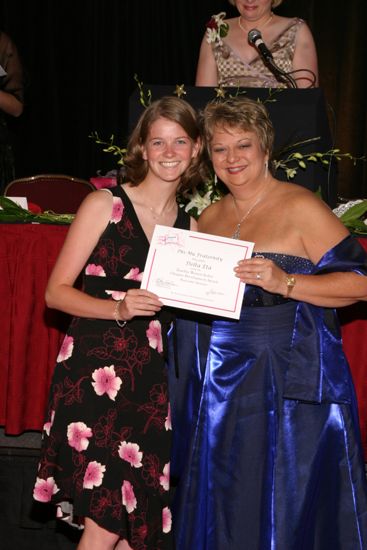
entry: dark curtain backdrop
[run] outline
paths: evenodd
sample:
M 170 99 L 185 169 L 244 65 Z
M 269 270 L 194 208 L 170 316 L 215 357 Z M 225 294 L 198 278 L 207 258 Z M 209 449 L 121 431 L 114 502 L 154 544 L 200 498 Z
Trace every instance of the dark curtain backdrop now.
M 95 129 L 106 140 L 112 133 L 122 145 L 126 139 L 128 98 L 136 87 L 134 73 L 145 84 L 193 85 L 199 47 L 205 24 L 211 14 L 226 10 L 228 17 L 236 12 L 225 0 L 0 0 L 0 28 L 9 33 L 18 45 L 26 72 L 26 108 L 21 118 L 10 122 L 15 144 L 18 177 L 46 172 L 62 172 L 85 178 L 95 175 L 98 170 L 104 172 L 115 167 L 112 157 L 104 153 L 88 136 Z M 367 7 L 367 0 L 350 0 L 341 10 L 334 0 L 286 0 L 277 11 L 281 15 L 302 17 L 310 24 L 318 48 L 321 86 L 326 96 L 336 146 L 356 156 L 366 153 L 366 95 Z M 365 163 L 354 164 L 347 160 L 339 163 L 338 190 L 342 197 L 367 197 L 367 167 Z

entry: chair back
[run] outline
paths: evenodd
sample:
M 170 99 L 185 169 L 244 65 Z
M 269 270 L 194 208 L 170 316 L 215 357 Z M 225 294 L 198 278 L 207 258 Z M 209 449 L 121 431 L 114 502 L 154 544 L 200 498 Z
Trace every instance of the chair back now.
M 59 214 L 71 214 L 76 212 L 83 199 L 95 188 L 89 181 L 63 174 L 44 174 L 21 178 L 11 181 L 5 188 L 4 195 L 9 197 L 14 196 L 19 196 L 26 197 L 28 201 L 38 205 L 43 211 L 49 210 Z

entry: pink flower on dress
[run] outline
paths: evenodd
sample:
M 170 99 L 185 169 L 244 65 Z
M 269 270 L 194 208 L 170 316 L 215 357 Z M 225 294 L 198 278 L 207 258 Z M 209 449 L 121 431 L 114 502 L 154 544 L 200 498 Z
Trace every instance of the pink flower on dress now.
M 101 396 L 106 393 L 111 400 L 115 400 L 116 395 L 120 388 L 122 381 L 120 377 L 116 376 L 114 368 L 114 364 L 110 366 L 106 366 L 102 368 L 97 369 L 92 373 L 92 377 L 94 381 L 92 384 L 94 388 L 97 395 Z
M 117 197 L 113 197 L 113 206 L 111 218 L 110 223 L 117 223 L 121 221 L 124 210 L 124 206 L 122 201 L 121 198 Z
M 97 487 L 101 485 L 106 470 L 106 466 L 105 466 L 100 463 L 96 461 L 91 461 L 93 462 L 89 462 L 84 476 L 83 483 L 83 488 L 88 489 L 93 489 L 93 487 Z
M 146 331 L 146 335 L 149 341 L 149 346 L 156 350 L 160 353 L 163 351 L 163 344 L 161 332 L 161 325 L 158 320 L 150 321 L 148 330 Z
M 110 290 L 105 290 L 106 294 L 110 295 L 112 298 L 112 299 L 116 301 L 124 299 L 126 292 L 122 291 Z
M 172 515 L 170 509 L 166 506 L 162 511 L 162 529 L 164 533 L 167 533 L 171 531 L 172 521 Z
M 132 484 L 128 481 L 124 480 L 121 490 L 122 494 L 122 502 L 124 506 L 125 506 L 128 513 L 130 513 L 136 508 L 137 502 L 133 488 Z
M 136 268 L 131 268 L 129 272 L 122 278 L 127 279 L 141 281 L 143 277 L 143 272 L 140 272 L 138 267 L 134 267 Z
M 106 277 L 106 274 L 102 266 L 94 264 L 88 264 L 85 269 L 85 274 L 87 275 L 103 277 Z
M 172 430 L 171 415 L 171 410 L 169 402 L 168 405 L 168 409 L 167 416 L 165 422 L 165 427 L 166 431 L 171 430 Z
M 169 485 L 170 467 L 170 463 L 166 463 L 163 469 L 163 475 L 161 475 L 159 479 L 160 480 L 160 484 L 167 492 L 169 489 Z
M 53 477 L 49 477 L 45 480 L 37 477 L 35 485 L 33 492 L 33 498 L 38 501 L 43 502 L 50 502 L 53 495 L 57 493 L 60 490 L 57 486 Z
M 74 342 L 74 341 L 73 337 L 69 336 L 65 336 L 65 337 L 61 346 L 58 356 L 56 360 L 57 362 L 61 362 L 66 360 L 70 358 L 73 352 Z
M 68 425 L 67 432 L 67 436 L 69 445 L 74 448 L 79 452 L 86 450 L 89 446 L 89 442 L 88 438 L 92 437 L 93 434 L 91 429 L 83 422 L 73 422 Z
M 140 450 L 139 445 L 131 442 L 122 441 L 119 447 L 118 452 L 120 458 L 130 463 L 130 465 L 136 468 L 142 467 L 142 461 L 143 454 Z
M 55 411 L 53 410 L 52 409 L 51 414 L 50 421 L 46 422 L 43 427 L 43 429 L 46 433 L 48 437 L 50 434 L 51 427 L 52 427 L 55 415 Z

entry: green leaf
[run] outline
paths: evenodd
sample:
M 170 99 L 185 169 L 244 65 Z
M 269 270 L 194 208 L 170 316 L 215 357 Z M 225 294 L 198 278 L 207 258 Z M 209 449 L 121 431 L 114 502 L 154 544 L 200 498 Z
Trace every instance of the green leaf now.
M 354 205 L 345 212 L 340 218 L 341 221 L 346 225 L 352 221 L 355 220 L 359 219 L 361 216 L 367 212 L 367 200 L 363 200 L 363 201 L 359 203 Z

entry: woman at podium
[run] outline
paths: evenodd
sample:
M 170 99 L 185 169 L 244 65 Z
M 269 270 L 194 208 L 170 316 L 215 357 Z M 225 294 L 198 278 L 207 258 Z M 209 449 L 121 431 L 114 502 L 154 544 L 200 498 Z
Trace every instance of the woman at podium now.
M 268 88 L 291 87 L 305 88 L 318 86 L 318 71 L 316 47 L 309 27 L 302 19 L 295 17 L 291 18 L 278 16 L 271 10 L 281 4 L 282 0 L 228 0 L 238 11 L 240 16 L 225 20 L 225 12 L 213 16 L 209 23 L 201 45 L 196 77 L 196 86 L 251 87 L 263 87 Z

